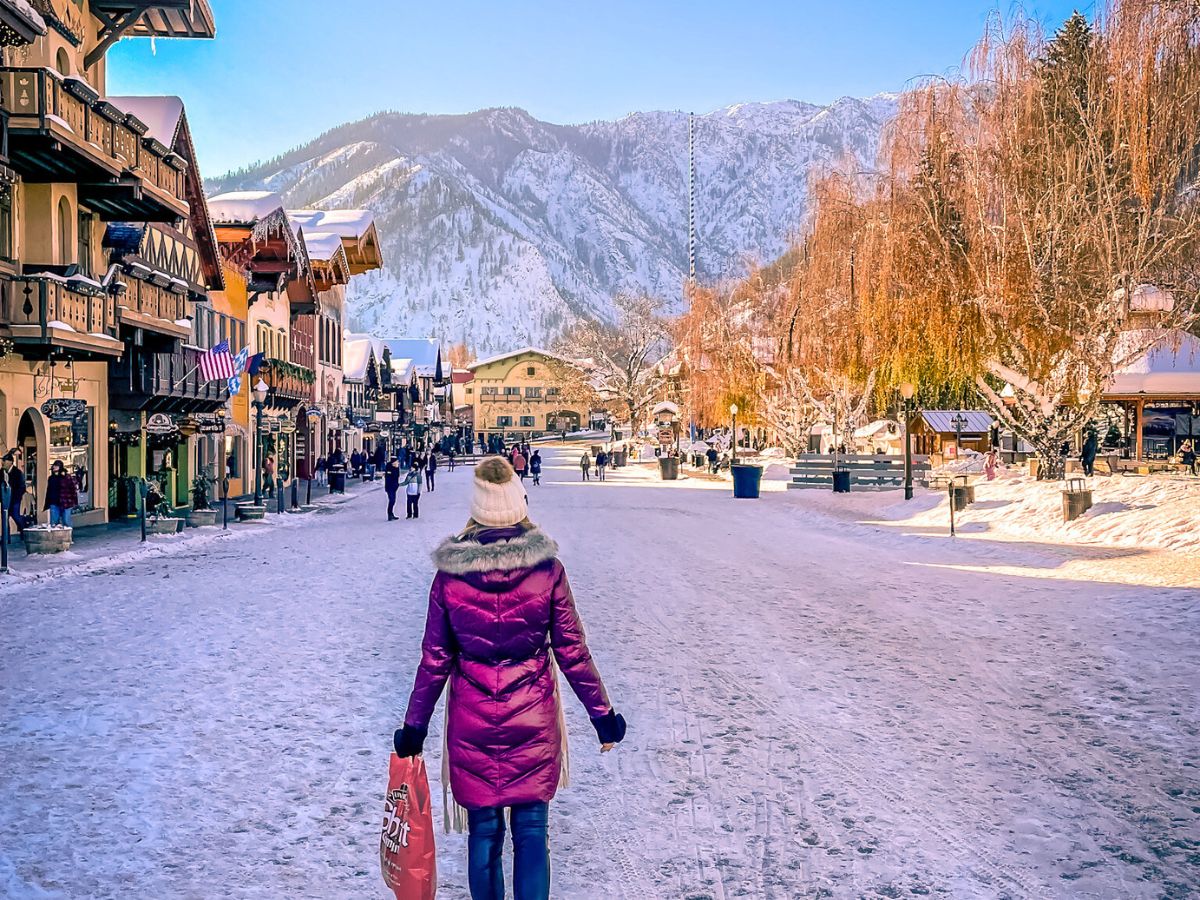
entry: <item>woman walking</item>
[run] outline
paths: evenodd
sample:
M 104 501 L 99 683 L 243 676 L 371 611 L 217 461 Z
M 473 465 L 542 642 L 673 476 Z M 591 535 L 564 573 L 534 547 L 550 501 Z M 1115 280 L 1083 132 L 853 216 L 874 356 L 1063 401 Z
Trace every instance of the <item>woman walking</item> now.
M 518 446 L 513 453 L 511 463 L 513 468 L 519 479 L 523 481 L 527 473 L 527 457 L 523 454 Z
M 581 469 L 582 479 L 584 481 L 590 480 L 590 472 L 592 464 L 592 459 L 589 451 L 584 451 L 579 464 Z
M 394 736 L 395 751 L 403 758 L 421 754 L 435 704 L 449 679 L 443 780 L 454 793 L 446 814 L 461 830 L 462 820 L 454 806 L 464 807 L 468 839 L 468 875 L 472 900 L 501 900 L 505 895 L 502 859 L 505 835 L 505 809 L 509 809 L 514 853 L 513 896 L 518 900 L 547 900 L 550 895 L 548 804 L 565 780 L 567 744 L 556 670 L 560 669 L 588 712 L 604 753 L 624 738 L 626 725 L 610 702 L 591 656 L 555 542 L 528 521 L 525 491 L 506 460 L 491 457 L 476 469 L 470 519 L 462 533 L 443 542 L 433 556 L 438 571 L 431 588 L 422 657 L 403 725 Z
M 60 460 L 55 460 L 51 468 L 51 472 L 46 485 L 46 497 L 43 508 L 49 511 L 51 526 L 72 527 L 72 511 L 78 504 L 78 492 L 74 477 L 66 471 L 64 463 Z
M 435 450 L 430 450 L 426 464 L 426 481 L 428 491 L 432 492 L 435 488 L 435 476 L 438 466 L 437 455 Z
M 534 450 L 529 462 L 529 471 L 535 486 L 540 484 L 540 478 L 542 470 L 542 458 L 540 454 L 540 450 Z

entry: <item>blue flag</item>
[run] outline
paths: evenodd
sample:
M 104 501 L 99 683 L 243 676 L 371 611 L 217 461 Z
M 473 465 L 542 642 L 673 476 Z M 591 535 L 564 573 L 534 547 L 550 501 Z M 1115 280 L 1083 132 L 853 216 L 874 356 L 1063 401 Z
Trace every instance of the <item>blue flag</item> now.
M 265 358 L 265 353 L 257 353 L 249 358 L 246 370 L 250 375 L 257 375 Z

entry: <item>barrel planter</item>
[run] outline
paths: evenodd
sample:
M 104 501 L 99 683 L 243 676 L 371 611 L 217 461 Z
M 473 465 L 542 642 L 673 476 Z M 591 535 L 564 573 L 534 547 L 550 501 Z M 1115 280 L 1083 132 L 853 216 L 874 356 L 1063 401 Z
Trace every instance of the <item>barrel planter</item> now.
M 193 509 L 186 512 L 186 518 L 188 527 L 195 528 L 216 526 L 217 510 L 213 509 L 209 509 L 199 510 Z
M 733 481 L 733 494 L 734 498 L 757 499 L 760 495 L 760 485 L 763 470 L 761 466 L 746 464 L 736 464 L 731 466 Z
M 168 534 L 178 534 L 183 530 L 186 520 L 183 518 L 160 516 L 162 517 L 151 517 L 146 520 L 146 528 L 147 534 L 167 535 Z
M 73 542 L 73 529 L 68 527 L 33 526 L 25 529 L 22 534 L 27 554 L 50 554 L 62 552 L 69 550 Z
M 660 457 L 658 461 L 660 466 L 660 472 L 662 480 L 677 480 L 679 472 L 679 458 L 675 457 Z
M 612 454 L 613 458 L 613 464 L 614 468 L 619 467 L 625 467 L 627 464 L 627 458 L 628 456 L 627 451 L 616 451 Z

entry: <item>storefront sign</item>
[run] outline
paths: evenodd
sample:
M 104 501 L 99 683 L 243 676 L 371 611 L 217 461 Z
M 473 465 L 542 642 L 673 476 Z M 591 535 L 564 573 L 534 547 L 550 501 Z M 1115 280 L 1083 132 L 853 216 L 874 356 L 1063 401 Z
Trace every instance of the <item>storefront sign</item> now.
M 283 434 L 293 434 L 296 430 L 295 422 L 290 419 L 282 419 L 277 422 L 279 426 L 278 431 Z
M 316 407 L 310 407 L 307 411 L 307 417 L 311 420 L 319 420 L 322 416 L 322 411 Z
M 280 422 L 276 418 L 269 421 L 265 430 L 272 434 L 279 434 L 281 431 Z
M 226 429 L 224 419 L 212 421 L 201 421 L 198 426 L 198 432 L 201 434 L 223 434 Z
M 659 443 L 665 446 L 673 443 L 675 439 L 674 433 L 672 429 L 664 428 L 659 428 L 658 435 Z
M 70 421 L 85 413 L 87 409 L 87 403 L 84 399 L 64 398 L 54 398 L 44 402 L 41 407 L 42 413 L 52 421 Z
M 170 415 L 161 413 L 157 413 L 149 416 L 144 427 L 147 433 L 153 435 L 164 435 L 169 434 L 177 429 L 176 423 Z

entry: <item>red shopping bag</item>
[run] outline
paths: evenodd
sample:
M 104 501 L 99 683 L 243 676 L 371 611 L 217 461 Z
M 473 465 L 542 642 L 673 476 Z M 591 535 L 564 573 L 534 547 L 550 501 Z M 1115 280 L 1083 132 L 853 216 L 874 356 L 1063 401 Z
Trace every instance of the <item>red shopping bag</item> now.
M 397 900 L 433 900 L 437 888 L 435 843 L 430 791 L 423 757 L 400 758 L 392 752 L 380 849 L 381 870 L 385 883 L 394 893 Z

